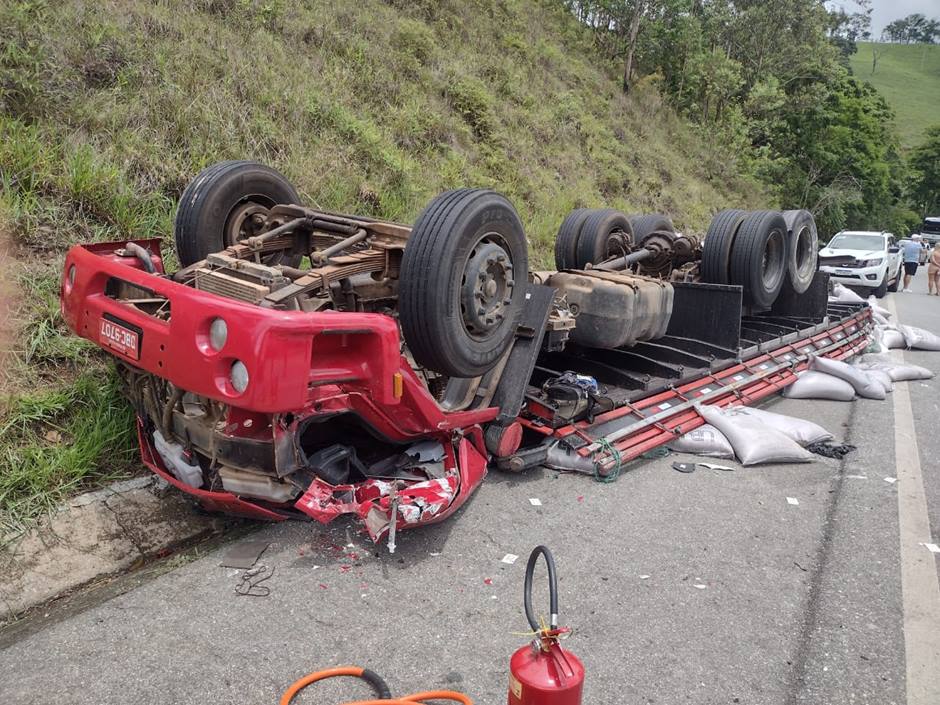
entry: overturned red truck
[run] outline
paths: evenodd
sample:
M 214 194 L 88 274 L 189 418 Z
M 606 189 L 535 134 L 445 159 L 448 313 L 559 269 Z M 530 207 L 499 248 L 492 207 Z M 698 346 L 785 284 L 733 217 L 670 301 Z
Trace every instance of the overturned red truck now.
M 791 383 L 811 354 L 845 358 L 865 346 L 872 319 L 865 304 L 828 304 L 828 277 L 816 270 L 816 226 L 807 211 L 720 211 L 703 240 L 678 233 L 661 214 L 630 217 L 611 209 L 575 209 L 557 233 L 554 271 L 530 271 L 524 227 L 510 202 L 492 190 L 458 189 L 434 198 L 412 226 L 306 208 L 290 183 L 275 170 L 253 162 L 229 161 L 206 168 L 184 191 L 175 222 L 175 246 L 181 269 L 166 273 L 158 239 L 76 246 L 66 255 L 60 305 L 70 328 L 113 354 L 136 413 L 142 457 L 150 469 L 209 509 L 269 520 L 306 516 L 325 522 L 346 513 L 358 514 L 372 538 L 445 519 L 464 503 L 492 466 L 511 473 L 543 465 L 612 480 L 625 463 L 702 423 L 697 404 L 753 403 Z

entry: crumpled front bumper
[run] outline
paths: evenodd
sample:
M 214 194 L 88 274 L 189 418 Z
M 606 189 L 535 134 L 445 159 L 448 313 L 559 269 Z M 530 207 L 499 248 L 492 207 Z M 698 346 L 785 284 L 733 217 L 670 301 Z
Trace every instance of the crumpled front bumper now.
M 324 524 L 346 514 L 354 515 L 361 519 L 370 537 L 377 543 L 389 532 L 394 505 L 397 531 L 442 521 L 458 510 L 483 481 L 487 471 L 487 458 L 482 449 L 482 434 L 478 428 L 470 432 L 473 442 L 467 437 L 458 439 L 456 453 L 450 445 L 444 445 L 447 470 L 444 477 L 420 482 L 408 482 L 373 479 L 354 484 L 332 485 L 316 477 L 295 503 L 279 505 L 242 498 L 228 492 L 195 488 L 180 481 L 169 471 L 150 439 L 142 423 L 138 421 L 138 434 L 143 462 L 152 471 L 178 489 L 192 496 L 207 510 L 260 520 L 279 521 L 298 517 L 298 511 Z

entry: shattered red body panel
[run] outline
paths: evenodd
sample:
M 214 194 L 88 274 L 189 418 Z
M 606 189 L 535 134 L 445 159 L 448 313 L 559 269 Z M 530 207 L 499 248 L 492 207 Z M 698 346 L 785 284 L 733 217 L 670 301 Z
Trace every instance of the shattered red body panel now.
M 486 473 L 487 456 L 480 425 L 496 418 L 498 408 L 449 413 L 442 410 L 402 355 L 397 321 L 383 314 L 271 310 L 207 293 L 146 272 L 138 260 L 116 254 L 123 242 L 72 247 L 66 257 L 60 307 L 70 329 L 107 349 L 123 362 L 167 380 L 179 388 L 224 403 L 230 408 L 226 432 L 231 438 L 255 436 L 268 425 L 276 437 L 284 427 L 269 420 L 289 416 L 294 429 L 301 420 L 351 411 L 385 438 L 398 442 L 438 439 L 445 452 L 443 478 L 421 482 L 397 480 L 397 529 L 406 529 L 443 520 L 459 508 L 482 481 Z M 169 471 L 140 422 L 139 435 L 144 464 L 173 485 L 196 498 L 205 508 L 266 520 L 282 520 L 300 512 L 325 523 L 345 513 L 360 516 L 374 540 L 389 530 L 393 484 L 372 478 L 353 485 L 330 485 L 317 477 L 296 502 L 282 504 L 244 499 L 228 492 L 196 488 L 183 483 Z M 106 294 L 111 279 L 129 283 L 166 300 L 171 314 L 165 321 Z M 122 328 L 136 331 L 135 350 L 108 345 L 100 337 L 101 321 L 117 321 Z M 209 345 L 209 325 L 220 316 L 228 323 L 228 339 L 220 353 Z M 242 361 L 249 373 L 249 384 L 241 394 L 231 384 L 229 372 L 235 360 Z M 159 253 L 159 240 L 139 240 L 141 246 Z M 268 419 L 270 423 L 245 423 L 249 419 Z M 155 260 L 158 273 L 162 273 L 162 261 Z

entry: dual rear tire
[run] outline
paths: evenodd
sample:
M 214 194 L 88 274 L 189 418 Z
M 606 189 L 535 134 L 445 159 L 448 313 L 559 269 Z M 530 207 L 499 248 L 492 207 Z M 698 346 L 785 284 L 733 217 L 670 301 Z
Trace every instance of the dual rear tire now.
M 717 214 L 710 225 L 704 242 L 701 269 L 702 282 L 742 285 L 745 304 L 760 309 L 769 309 L 783 289 L 803 294 L 811 284 L 817 268 L 817 231 L 812 215 L 804 210 L 781 212 L 728 209 Z

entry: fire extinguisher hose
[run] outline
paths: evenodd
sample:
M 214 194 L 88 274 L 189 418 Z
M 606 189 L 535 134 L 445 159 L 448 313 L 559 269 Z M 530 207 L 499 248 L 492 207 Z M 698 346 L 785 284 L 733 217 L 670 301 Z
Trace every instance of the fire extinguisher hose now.
M 527 563 L 524 580 L 524 608 L 526 617 L 532 629 L 537 632 L 541 631 L 543 627 L 537 619 L 532 606 L 532 585 L 535 567 L 540 555 L 544 557 L 547 568 L 548 574 L 550 601 L 550 629 L 556 629 L 558 625 L 558 590 L 554 558 L 547 547 L 539 545 L 531 553 Z
M 359 667 L 338 667 L 314 672 L 294 682 L 281 697 L 280 705 L 289 705 L 297 694 L 306 687 L 318 681 L 341 676 L 347 676 L 361 679 L 370 684 L 379 699 L 364 700 L 346 703 L 345 705 L 411 705 L 431 700 L 443 700 L 460 703 L 464 705 L 473 705 L 472 699 L 462 693 L 451 691 L 429 691 L 393 698 L 387 685 L 383 679 L 373 671 Z

